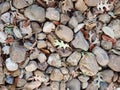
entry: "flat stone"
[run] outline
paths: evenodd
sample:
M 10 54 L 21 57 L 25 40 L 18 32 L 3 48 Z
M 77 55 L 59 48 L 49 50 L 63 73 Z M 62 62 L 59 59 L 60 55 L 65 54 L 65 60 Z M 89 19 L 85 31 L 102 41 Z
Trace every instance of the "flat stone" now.
M 61 17 L 60 22 L 65 25 L 70 19 L 70 17 L 66 14 L 61 14 Z
M 97 6 L 97 5 L 99 2 L 99 0 L 84 0 L 87 5 L 90 6 Z
M 59 82 L 52 82 L 50 87 L 51 87 L 52 90 L 59 90 Z
M 40 49 L 41 48 L 45 48 L 47 45 L 45 41 L 43 40 L 39 40 L 37 43 L 37 47 Z
M 66 61 L 71 65 L 74 66 L 78 65 L 78 63 L 81 58 L 81 53 L 80 53 L 76 51 L 74 52 L 68 57 Z
M 38 61 L 39 59 L 40 63 L 44 63 L 47 59 L 46 55 L 44 53 L 40 53 L 38 56 Z
M 24 15 L 30 19 L 31 20 L 35 21 L 44 22 L 45 20 L 45 9 L 39 6 L 34 4 L 35 5 L 32 5 L 26 8 L 24 12 Z
M 55 26 L 54 23 L 50 22 L 45 22 L 44 26 L 43 27 L 43 32 L 48 33 L 49 33 L 55 30 Z
M 99 16 L 99 20 L 103 22 L 104 23 L 109 23 L 111 19 L 111 17 L 107 14 L 102 14 L 100 15 Z
M 54 81 L 58 81 L 58 82 L 62 80 L 63 79 L 63 75 L 59 69 L 54 69 L 51 74 L 50 77 L 51 80 Z
M 75 35 L 75 39 L 72 41 L 72 45 L 76 48 L 77 48 L 87 51 L 89 49 L 89 45 L 87 41 L 85 39 L 81 31 L 80 31 Z
M 68 24 L 70 28 L 71 26 L 72 30 L 74 28 L 78 25 L 78 22 L 76 17 L 72 16 L 70 19 Z
M 23 87 L 26 83 L 27 81 L 25 79 L 21 79 L 19 78 L 18 80 L 17 87 Z
M 40 23 L 35 22 L 31 22 L 31 25 L 33 33 L 38 33 L 42 31 L 42 29 L 40 25 L 38 24 Z

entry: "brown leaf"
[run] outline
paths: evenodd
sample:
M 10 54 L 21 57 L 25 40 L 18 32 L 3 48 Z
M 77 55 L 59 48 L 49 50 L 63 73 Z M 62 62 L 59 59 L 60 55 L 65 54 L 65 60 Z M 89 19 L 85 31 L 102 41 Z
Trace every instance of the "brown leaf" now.
M 81 29 L 82 32 L 85 37 L 86 40 L 87 38 L 88 40 L 89 36 L 88 32 L 83 29 Z
M 43 53 L 48 54 L 50 54 L 50 51 L 46 49 L 40 49 Z
M 89 49 L 91 52 L 94 47 L 94 44 L 91 43 L 89 47 Z

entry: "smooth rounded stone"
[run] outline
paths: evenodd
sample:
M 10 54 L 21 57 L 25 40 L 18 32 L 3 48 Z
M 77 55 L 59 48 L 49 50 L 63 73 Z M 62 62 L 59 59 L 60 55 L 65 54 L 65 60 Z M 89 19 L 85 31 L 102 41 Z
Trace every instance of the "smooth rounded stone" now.
M 84 0 L 87 5 L 90 6 L 97 6 L 97 5 L 99 2 L 99 0 Z
M 120 39 L 116 41 L 115 46 L 116 49 L 120 50 Z
M 87 82 L 90 78 L 87 76 L 81 75 L 77 78 L 82 82 Z
M 109 23 L 111 19 L 111 17 L 107 14 L 102 14 L 100 15 L 99 16 L 99 20 L 103 22 L 104 23 Z
M 38 39 L 41 40 L 46 38 L 46 34 L 44 33 L 39 33 L 37 36 Z
M 24 86 L 25 89 L 30 90 L 34 90 L 34 89 L 39 87 L 41 84 L 41 82 L 39 81 L 33 81 L 29 83 L 26 83 Z
M 100 85 L 100 89 L 98 90 L 107 90 L 108 86 L 109 85 L 105 82 L 101 82 Z
M 45 71 L 47 69 L 48 65 L 48 63 L 46 62 L 42 63 L 38 63 L 38 69 L 43 70 L 41 71 Z
M 31 72 L 25 72 L 25 78 L 26 80 L 33 76 L 33 73 Z
M 44 53 L 40 53 L 38 56 L 38 61 L 39 59 L 40 63 L 44 63 L 47 59 L 46 55 Z
M 63 80 L 63 75 L 59 69 L 54 69 L 50 75 L 50 79 L 53 81 L 58 81 L 58 82 L 62 80 Z
M 86 6 L 84 1 L 82 0 L 77 0 L 77 2 L 75 4 L 75 8 L 81 11 L 82 12 L 86 11 L 88 7 Z
M 119 77 L 117 72 L 115 72 L 113 78 L 113 82 L 116 82 L 118 80 L 118 76 Z
M 87 88 L 86 90 L 98 90 L 98 88 L 96 84 L 92 83 L 90 83 Z
M 33 33 L 38 33 L 42 31 L 42 29 L 40 25 L 38 24 L 40 23 L 35 22 L 31 22 L 31 25 Z
M 29 63 L 25 68 L 26 71 L 29 72 L 35 71 L 38 67 L 36 62 L 34 61 L 30 61 Z
M 14 62 L 9 58 L 7 58 L 5 62 L 7 70 L 12 71 L 14 71 L 18 69 L 18 64 Z
M 84 55 L 81 59 L 79 65 L 81 71 L 86 75 L 90 76 L 94 76 L 96 73 L 97 75 L 97 73 L 99 69 L 99 67 L 96 60 L 95 56 L 92 54 L 88 53 Z
M 73 79 L 69 81 L 68 81 L 66 85 L 66 87 L 70 90 L 81 90 L 81 85 L 79 80 L 77 79 Z
M 5 76 L 2 68 L 0 65 L 0 84 L 4 84 L 4 80 Z
M 6 1 L 6 2 L 0 4 L 0 14 L 3 13 L 4 13 L 10 9 L 10 5 L 9 2 Z
M 61 68 L 60 69 L 63 74 L 68 74 L 69 71 L 68 70 L 66 67 L 63 67 Z
M 38 49 L 42 48 L 46 48 L 47 45 L 45 41 L 43 40 L 39 40 L 37 43 L 37 48 L 40 48 Z
M 102 66 L 107 66 L 109 62 L 109 57 L 106 51 L 100 47 L 96 46 L 95 46 L 92 51 L 96 56 L 96 59 L 98 63 Z
M 106 40 L 102 40 L 101 43 L 102 48 L 106 50 L 110 50 L 112 47 L 112 42 Z
M 47 75 L 48 74 L 51 74 L 54 68 L 54 67 L 49 66 L 46 70 Z
M 120 2 L 118 2 L 115 7 L 114 12 L 115 15 L 119 15 L 120 13 Z
M 12 46 L 10 48 L 10 56 L 11 60 L 17 63 L 20 63 L 24 61 L 26 57 L 26 49 L 22 46 L 18 45 L 17 41 L 16 43 L 15 41 Z
M 39 55 L 39 51 L 36 47 L 34 52 L 33 50 L 33 53 L 30 54 L 30 60 L 37 59 Z
M 11 76 L 16 77 L 20 75 L 20 69 L 18 69 L 12 73 L 11 72 Z
M 88 86 L 88 82 L 83 82 L 82 85 L 82 89 L 86 89 Z
M 43 27 L 43 32 L 48 33 L 53 32 L 51 31 L 55 30 L 55 26 L 54 23 L 50 22 L 45 22 L 44 26 Z
M 70 17 L 66 14 L 61 14 L 60 18 L 60 22 L 65 25 L 66 23 L 67 25 L 67 23 L 70 19 Z
M 85 39 L 81 31 L 80 31 L 75 35 L 75 39 L 72 41 L 72 45 L 76 48 L 83 49 L 81 50 L 87 51 L 89 49 L 89 45 L 87 41 Z
M 112 81 L 113 75 L 114 77 L 114 72 L 111 70 L 105 70 L 101 72 L 101 73 L 103 80 L 107 82 L 107 83 L 111 83 Z
M 43 90 L 52 90 L 50 86 L 42 86 L 38 89 Z
M 48 20 L 52 20 L 59 21 L 60 19 L 60 15 L 59 11 L 54 8 L 47 8 L 46 14 L 46 18 L 50 19 Z
M 115 19 L 111 21 L 109 25 L 110 28 L 113 29 L 114 35 L 116 39 L 120 38 L 120 20 L 119 19 Z
M 60 85 L 60 89 L 58 90 L 66 90 L 66 83 L 63 81 L 61 81 Z
M 24 15 L 30 19 L 31 20 L 35 21 L 44 22 L 45 20 L 45 9 L 39 6 L 34 4 L 35 5 L 32 5 L 26 8 L 24 12 Z
M 52 90 L 59 90 L 59 82 L 52 82 L 50 86 Z
M 68 26 L 69 24 L 69 27 L 73 29 L 74 28 L 78 25 L 78 22 L 76 17 L 72 16 L 69 21 Z
M 55 31 L 55 34 L 61 39 L 66 42 L 70 42 L 73 38 L 73 31 L 68 27 L 63 25 L 59 25 L 59 27 L 58 25 Z
M 72 52 L 72 51 L 67 49 L 63 50 L 64 49 L 59 49 L 58 52 L 59 53 L 61 57 L 68 57 Z
M 6 75 L 5 79 L 6 83 L 11 84 L 15 83 L 14 82 L 14 78 L 8 75 Z
M 58 68 L 62 66 L 61 59 L 59 55 L 60 54 L 54 53 L 52 54 L 50 54 L 49 58 L 48 56 L 48 61 L 47 61 L 49 65 L 56 67 L 58 67 Z
M 19 78 L 18 80 L 17 87 L 23 87 L 26 83 L 27 81 L 25 79 L 21 79 Z
M 28 6 L 32 4 L 34 0 L 13 0 L 13 4 L 15 8 L 20 9 L 21 9 Z
M 76 51 L 74 52 L 68 57 L 66 61 L 71 65 L 74 66 L 78 65 L 78 63 L 81 58 L 81 53 L 80 53 Z
M 110 55 L 110 60 L 108 65 L 113 71 L 120 72 L 120 56 L 114 55 Z
M 84 20 L 84 17 L 80 11 L 75 11 L 73 14 L 73 16 L 75 16 L 79 24 L 80 23 Z

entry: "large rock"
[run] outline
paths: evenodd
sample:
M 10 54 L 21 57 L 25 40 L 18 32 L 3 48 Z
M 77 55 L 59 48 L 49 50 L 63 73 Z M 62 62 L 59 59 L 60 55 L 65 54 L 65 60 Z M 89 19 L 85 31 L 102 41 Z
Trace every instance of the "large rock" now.
M 21 9 L 28 6 L 32 4 L 34 0 L 13 0 L 13 4 L 15 8 L 20 9 Z
M 64 41 L 69 42 L 73 39 L 73 31 L 68 27 L 63 25 L 59 25 L 56 29 L 55 32 L 58 37 Z
M 72 42 L 72 43 L 75 48 L 77 48 L 87 51 L 89 47 L 89 44 L 88 43 L 85 39 L 81 31 L 79 31 L 75 36 L 75 38 Z
M 99 69 L 99 67 L 97 63 L 96 59 L 94 55 L 90 53 L 88 53 L 84 55 L 81 59 L 79 65 L 81 71 L 85 74 L 89 76 L 94 76 L 96 73 L 97 75 L 97 73 Z
M 110 55 L 110 60 L 108 66 L 113 70 L 117 72 L 120 72 L 120 56 L 114 55 Z
M 35 5 L 32 5 L 26 8 L 24 12 L 25 16 L 29 18 L 31 20 L 35 21 L 44 22 L 45 20 L 45 9 L 39 6 L 34 4 Z

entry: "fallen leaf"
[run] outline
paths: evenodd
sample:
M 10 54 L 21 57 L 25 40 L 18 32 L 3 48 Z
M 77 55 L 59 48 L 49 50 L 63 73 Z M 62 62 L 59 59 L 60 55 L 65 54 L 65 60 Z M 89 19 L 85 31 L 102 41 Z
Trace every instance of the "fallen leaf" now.
M 87 38 L 88 40 L 89 36 L 88 32 L 83 29 L 81 29 L 81 30 L 85 37 L 86 40 Z

